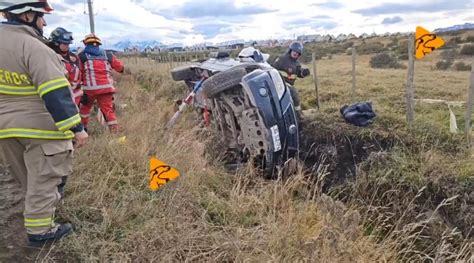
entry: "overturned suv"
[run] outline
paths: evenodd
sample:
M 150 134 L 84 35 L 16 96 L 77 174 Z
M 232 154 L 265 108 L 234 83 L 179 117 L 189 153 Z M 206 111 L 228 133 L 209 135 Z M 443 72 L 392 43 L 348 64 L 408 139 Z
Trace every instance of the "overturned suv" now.
M 202 84 L 201 88 L 196 92 L 194 106 L 210 109 L 212 126 L 221 134 L 221 138 L 224 145 L 228 164 L 235 167 L 251 161 L 262 172 L 265 177 L 272 178 L 276 177 L 280 171 L 285 172 L 291 170 L 299 150 L 299 126 L 289 89 L 277 70 L 266 63 L 259 63 L 230 58 L 225 53 L 209 59 L 173 69 L 171 75 L 175 81 L 184 81 L 190 89 L 195 89 L 196 84 Z

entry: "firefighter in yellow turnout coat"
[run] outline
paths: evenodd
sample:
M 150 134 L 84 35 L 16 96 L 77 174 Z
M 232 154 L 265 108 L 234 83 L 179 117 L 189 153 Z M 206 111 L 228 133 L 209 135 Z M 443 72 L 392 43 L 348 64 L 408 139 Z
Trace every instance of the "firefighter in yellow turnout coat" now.
M 73 231 L 70 223 L 58 224 L 54 222 L 55 209 L 61 197 L 66 178 L 72 172 L 73 137 L 78 148 L 87 142 L 87 134 L 80 123 L 80 117 L 70 91 L 68 81 L 65 77 L 64 66 L 56 53 L 45 44 L 42 30 L 46 23 L 44 15 L 53 10 L 45 0 L 0 0 L 0 11 L 7 20 L 0 25 L 0 148 L 14 177 L 19 181 L 26 193 L 25 200 L 24 223 L 31 245 L 41 245 L 51 240 L 59 239 Z

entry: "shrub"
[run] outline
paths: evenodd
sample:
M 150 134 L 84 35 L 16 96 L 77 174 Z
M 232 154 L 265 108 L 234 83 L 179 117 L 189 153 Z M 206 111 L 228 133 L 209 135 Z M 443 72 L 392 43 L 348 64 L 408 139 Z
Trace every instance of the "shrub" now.
M 403 60 L 408 60 L 409 58 L 408 54 L 402 54 L 398 56 L 398 59 Z
M 465 55 L 474 55 L 474 44 L 467 44 L 463 45 L 462 50 L 461 48 L 460 54 Z
M 402 66 L 395 57 L 390 56 L 388 53 L 381 53 L 371 57 L 370 62 L 370 66 L 373 68 L 402 68 Z
M 350 41 L 345 43 L 342 45 L 342 46 L 344 50 L 346 50 L 354 45 L 354 43 Z
M 332 54 L 344 53 L 347 50 L 341 45 L 333 45 L 330 49 L 329 53 Z
M 463 62 L 457 62 L 454 66 L 455 70 L 460 71 L 470 71 L 471 69 L 471 65 L 466 64 Z
M 474 35 L 469 35 L 468 37 L 467 35 L 465 42 L 468 42 L 473 43 L 474 41 Z
M 455 36 L 457 37 L 451 38 L 448 42 L 448 43 L 453 44 L 458 44 L 463 42 L 462 38 L 459 36 Z
M 456 50 L 457 49 L 446 49 L 448 50 L 443 50 L 440 54 L 441 57 L 446 60 L 451 60 L 455 58 L 458 54 Z
M 370 54 L 379 53 L 385 51 L 386 49 L 382 43 L 378 42 L 374 42 L 372 43 L 368 43 L 361 45 L 357 47 L 357 53 L 362 55 L 365 54 Z
M 449 68 L 452 64 L 453 63 L 452 60 L 442 60 L 437 62 L 435 68 L 438 70 L 445 70 L 449 69 Z
M 408 58 L 408 40 L 402 40 L 398 42 L 398 44 L 394 47 L 393 48 L 393 52 L 400 55 L 404 55 L 406 54 Z

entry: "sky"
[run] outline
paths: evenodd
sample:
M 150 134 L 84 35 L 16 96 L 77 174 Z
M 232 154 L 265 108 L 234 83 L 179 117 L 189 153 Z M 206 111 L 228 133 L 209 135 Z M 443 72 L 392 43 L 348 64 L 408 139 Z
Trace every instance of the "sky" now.
M 108 46 L 122 40 L 140 41 L 145 40 L 156 40 L 165 44 L 180 43 L 187 45 L 209 42 L 215 43 L 238 39 L 251 40 L 274 39 L 292 39 L 299 35 L 318 34 L 331 34 L 335 35 L 353 33 L 357 35 L 364 33 L 406 32 L 413 31 L 418 24 L 429 30 L 470 22 L 474 23 L 474 0 L 356 0 L 352 1 L 344 0 L 295 0 L 291 1 L 273 0 L 126 0 L 94 0 L 94 9 L 96 32 Z M 74 33 L 77 45 L 90 30 L 86 0 L 48 0 L 55 10 L 53 14 L 46 16 L 48 25 L 44 32 L 46 37 L 56 27 L 61 26 Z

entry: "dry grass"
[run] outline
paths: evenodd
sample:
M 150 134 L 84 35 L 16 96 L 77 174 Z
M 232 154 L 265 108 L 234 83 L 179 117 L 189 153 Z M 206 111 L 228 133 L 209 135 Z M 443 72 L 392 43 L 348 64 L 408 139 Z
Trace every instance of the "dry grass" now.
M 120 122 L 127 137 L 127 144 L 116 143 L 116 137 L 98 130 L 94 131 L 89 145 L 78 151 L 75 163 L 75 172 L 68 184 L 67 198 L 60 215 L 63 219 L 72 221 L 79 228 L 76 234 L 62 242 L 45 260 L 59 258 L 88 260 L 139 261 L 288 261 L 317 260 L 323 262 L 343 261 L 370 262 L 395 259 L 390 244 L 377 245 L 371 236 L 364 236 L 359 213 L 326 196 L 321 196 L 317 187 L 312 187 L 309 180 L 300 175 L 287 180 L 269 181 L 256 177 L 251 169 L 245 169 L 233 175 L 225 173 L 220 167 L 209 164 L 204 155 L 204 146 L 211 137 L 194 129 L 193 113 L 184 116 L 189 120 L 180 122 L 175 130 L 166 133 L 162 128 L 174 109 L 170 99 L 183 92 L 180 84 L 170 82 L 167 72 L 151 61 L 128 59 L 126 63 L 132 72 L 119 80 L 121 102 L 129 105 L 120 115 Z M 148 159 L 155 156 L 179 169 L 184 175 L 157 192 L 151 192 L 148 188 Z
M 462 143 L 462 136 L 447 134 L 447 111 L 442 107 L 417 105 L 417 127 L 413 134 L 405 128 L 403 99 L 406 70 L 378 70 L 368 68 L 369 55 L 360 57 L 358 64 L 358 98 L 373 101 L 379 117 L 372 129 L 354 129 L 343 123 L 336 112 L 342 104 L 350 102 L 350 56 L 333 56 L 332 60 L 318 61 L 321 90 L 322 108 L 308 128 L 326 139 L 337 148 L 339 136 L 366 142 L 392 141 L 391 146 L 370 151 L 356 165 L 357 179 L 325 194 L 324 179 L 335 175 L 330 164 L 343 165 L 326 150 L 314 164 L 313 177 L 307 177 L 308 171 L 302 168 L 298 174 L 286 180 L 267 181 L 256 176 L 249 167 L 231 175 L 225 172 L 206 149 L 214 137 L 196 128 L 196 114 L 185 114 L 174 130 L 166 131 L 162 128 L 173 112 L 173 101 L 186 93 L 183 85 L 170 80 L 167 66 L 146 59 L 128 58 L 125 62 L 132 74 L 119 77 L 119 102 L 128 105 L 120 114 L 119 121 L 128 140 L 125 144 L 117 143 L 117 138 L 96 128 L 88 145 L 76 152 L 75 171 L 68 184 L 66 201 L 59 215 L 65 220 L 71 220 L 79 228 L 76 234 L 59 244 L 45 260 L 61 259 L 97 261 L 264 261 L 367 262 L 438 260 L 469 260 L 472 256 L 472 233 L 463 234 L 437 223 L 453 202 L 459 199 L 472 206 L 472 197 L 456 198 L 448 191 L 445 200 L 428 205 L 422 178 L 464 177 L 471 181 L 474 169 Z M 464 72 L 437 72 L 430 69 L 436 60 L 428 57 L 416 67 L 416 97 L 464 101 L 468 74 Z M 181 170 L 182 176 L 156 193 L 148 189 L 148 158 L 154 156 Z M 314 90 L 310 78 L 297 81 L 306 108 L 314 105 Z M 433 249 L 426 249 L 426 234 L 432 239 Z M 394 186 L 392 179 L 399 176 L 405 177 Z M 458 117 L 463 116 L 463 108 L 455 111 Z M 434 135 L 423 134 L 427 126 Z M 429 214 L 423 207 L 434 207 Z

